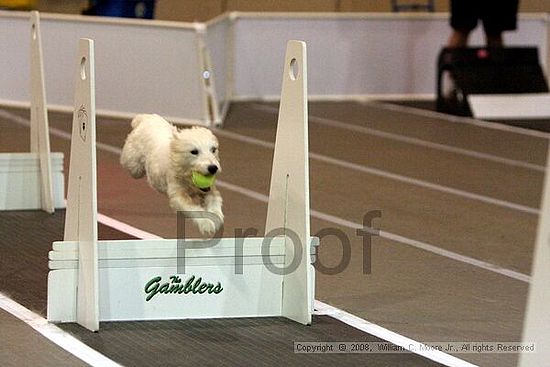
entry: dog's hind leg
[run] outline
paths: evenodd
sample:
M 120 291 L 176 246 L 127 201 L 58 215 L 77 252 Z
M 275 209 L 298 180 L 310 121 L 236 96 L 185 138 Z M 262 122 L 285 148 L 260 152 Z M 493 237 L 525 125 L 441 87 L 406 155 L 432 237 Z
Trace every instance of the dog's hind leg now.
M 144 177 L 146 173 L 145 166 L 145 159 L 139 148 L 135 147 L 132 139 L 129 137 L 126 141 L 121 154 L 120 158 L 120 162 L 124 169 L 128 171 L 132 177 L 137 179 Z

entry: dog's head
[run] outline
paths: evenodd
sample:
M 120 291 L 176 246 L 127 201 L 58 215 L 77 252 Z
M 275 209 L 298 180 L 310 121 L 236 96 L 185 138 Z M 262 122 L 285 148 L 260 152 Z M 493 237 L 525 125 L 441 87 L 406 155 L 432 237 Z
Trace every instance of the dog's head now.
M 171 159 L 178 172 L 178 177 L 189 179 L 194 171 L 204 175 L 215 175 L 221 171 L 219 156 L 219 145 L 218 140 L 210 130 L 202 127 L 194 127 L 182 129 L 174 129 L 171 145 L 172 155 Z

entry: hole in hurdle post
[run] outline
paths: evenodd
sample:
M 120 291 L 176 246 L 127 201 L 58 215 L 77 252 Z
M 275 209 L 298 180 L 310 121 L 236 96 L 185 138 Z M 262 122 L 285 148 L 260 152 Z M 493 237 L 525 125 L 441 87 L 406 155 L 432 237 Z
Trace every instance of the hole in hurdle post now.
M 209 70 L 204 70 L 202 75 L 206 85 L 208 88 L 210 85 L 210 77 L 211 75 Z
M 294 58 L 290 61 L 289 74 L 291 80 L 296 80 L 298 76 L 298 73 L 299 71 L 297 62 L 295 58 Z
M 82 57 L 80 65 L 80 76 L 82 80 L 86 80 L 86 57 Z
M 34 22 L 31 27 L 31 32 L 33 41 L 34 40 L 36 40 L 37 36 L 36 25 Z

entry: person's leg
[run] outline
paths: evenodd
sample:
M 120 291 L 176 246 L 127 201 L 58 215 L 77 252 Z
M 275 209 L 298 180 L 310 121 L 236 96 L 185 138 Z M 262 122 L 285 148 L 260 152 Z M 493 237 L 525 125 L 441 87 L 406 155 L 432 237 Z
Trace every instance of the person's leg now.
M 481 14 L 488 47 L 502 47 L 503 45 L 502 31 L 515 30 L 517 26 L 517 13 L 519 0 L 500 0 L 496 8 L 494 3 L 489 1 L 485 2 L 482 2 Z
M 503 43 L 502 34 L 501 32 L 494 33 L 490 33 L 486 32 L 486 41 L 487 47 L 493 48 L 498 47 L 503 47 Z
M 468 42 L 469 35 L 470 31 L 465 31 L 453 30 L 447 44 L 448 47 L 453 48 L 462 48 L 467 46 Z
M 459 47 L 466 47 L 468 43 L 469 34 L 477 25 L 478 19 L 479 17 L 476 2 L 476 0 L 450 0 L 451 15 L 450 24 L 453 30 L 448 41 L 448 47 L 456 48 Z

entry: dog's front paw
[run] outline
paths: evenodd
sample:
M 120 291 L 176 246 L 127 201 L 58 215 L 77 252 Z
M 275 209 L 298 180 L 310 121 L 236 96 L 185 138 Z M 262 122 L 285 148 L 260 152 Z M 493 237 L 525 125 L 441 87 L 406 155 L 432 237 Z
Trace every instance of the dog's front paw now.
M 214 221 L 208 218 L 203 218 L 199 219 L 196 219 L 195 222 L 196 225 L 201 234 L 211 236 L 215 234 L 217 230 L 221 227 L 222 222 L 218 221 L 219 220 Z
M 224 220 L 224 215 L 222 211 L 221 212 L 221 208 L 220 210 L 215 210 L 211 212 L 211 213 L 215 215 L 220 223 L 221 224 L 223 224 Z

